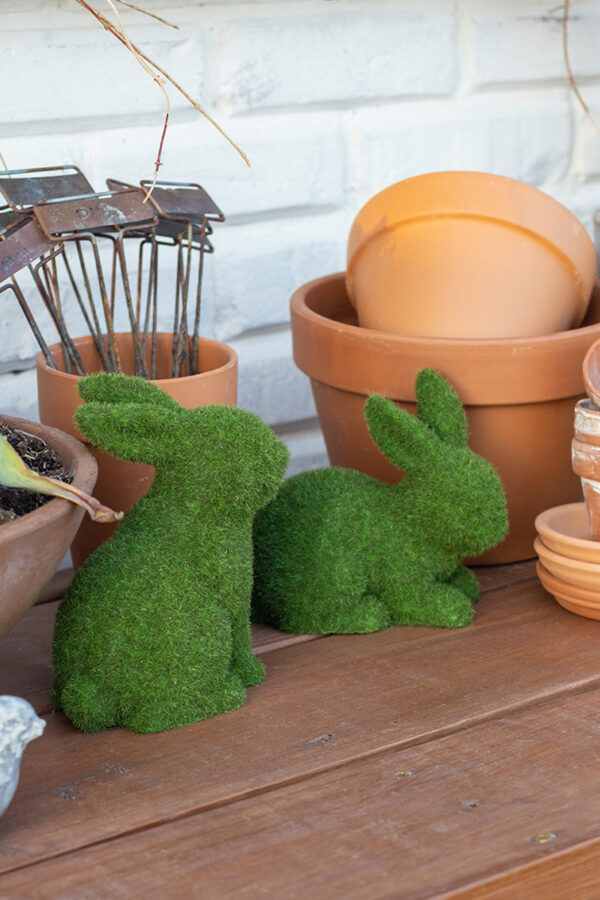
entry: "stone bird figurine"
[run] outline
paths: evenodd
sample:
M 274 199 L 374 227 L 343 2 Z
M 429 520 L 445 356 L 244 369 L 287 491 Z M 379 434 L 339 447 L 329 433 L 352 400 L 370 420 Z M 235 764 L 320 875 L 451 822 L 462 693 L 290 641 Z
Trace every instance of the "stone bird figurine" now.
M 37 716 L 32 706 L 22 698 L 3 694 L 0 698 L 0 816 L 5 811 L 12 799 L 18 784 L 21 760 L 25 748 L 30 741 L 38 737 L 44 732 L 45 722 Z

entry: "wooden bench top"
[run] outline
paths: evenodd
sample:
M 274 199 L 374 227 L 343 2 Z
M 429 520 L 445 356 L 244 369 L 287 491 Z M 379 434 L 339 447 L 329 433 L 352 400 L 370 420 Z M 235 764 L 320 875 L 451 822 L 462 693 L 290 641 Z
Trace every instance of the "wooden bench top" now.
M 600 895 L 600 624 L 564 612 L 538 583 L 532 562 L 478 570 L 484 591 L 472 627 L 456 630 L 396 628 L 366 636 L 289 636 L 261 626 L 254 629 L 254 646 L 267 665 L 267 680 L 248 691 L 248 704 L 238 711 L 164 734 L 138 735 L 114 728 L 96 735 L 80 734 L 50 705 L 50 644 L 56 601 L 36 606 L 0 645 L 0 692 L 26 697 L 47 720 L 46 733 L 26 749 L 18 792 L 0 823 L 0 898 L 255 898 L 411 898 L 432 897 L 497 898 L 570 898 L 596 900 Z

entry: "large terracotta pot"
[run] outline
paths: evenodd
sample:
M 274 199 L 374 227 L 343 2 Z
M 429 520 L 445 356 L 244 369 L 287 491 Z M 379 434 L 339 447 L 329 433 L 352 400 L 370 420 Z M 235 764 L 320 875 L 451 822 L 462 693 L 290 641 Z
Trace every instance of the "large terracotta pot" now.
M 417 372 L 424 367 L 434 367 L 452 383 L 466 407 L 472 448 L 494 464 L 503 480 L 508 502 L 510 530 L 505 542 L 478 558 L 479 563 L 504 563 L 533 557 L 534 519 L 543 509 L 580 500 L 580 485 L 571 468 L 570 446 L 573 432 L 573 406 L 583 394 L 582 362 L 588 347 L 600 336 L 600 291 L 596 288 L 584 327 L 547 336 L 520 340 L 478 340 L 436 339 L 393 334 L 357 327 L 356 315 L 346 294 L 344 272 L 307 283 L 293 295 L 291 303 L 294 357 L 299 368 L 311 377 L 313 392 L 331 464 L 358 469 L 389 483 L 399 480 L 400 472 L 377 450 L 364 424 L 363 407 L 368 393 L 379 392 L 395 400 L 402 407 L 414 413 L 416 406 L 414 387 Z
M 26 611 L 47 582 L 52 578 L 66 553 L 85 514 L 82 508 L 67 500 L 55 498 L 39 508 L 13 521 L 0 525 L 0 638 L 5 635 Z M 97 466 L 91 453 L 75 438 L 56 429 L 23 419 L 1 416 L 3 422 L 13 428 L 22 430 L 42 438 L 57 452 L 65 468 L 73 473 L 72 485 L 91 495 L 96 480 Z
M 451 171 L 425 174 L 392 185 L 371 198 L 356 216 L 348 240 L 347 290 L 356 307 L 360 326 L 405 334 L 461 338 L 494 338 L 534 336 L 565 330 L 580 324 L 586 312 L 596 273 L 596 250 L 585 228 L 568 209 L 543 192 L 520 181 L 488 173 Z
M 160 333 L 158 339 L 157 372 L 159 378 L 153 381 L 186 409 L 212 404 L 235 405 L 237 401 L 237 355 L 229 345 L 206 339 L 200 339 L 198 352 L 200 374 L 179 378 L 170 378 L 172 334 Z M 76 407 L 82 403 L 77 391 L 79 376 L 68 374 L 64 371 L 64 355 L 60 344 L 49 347 L 59 369 L 50 369 L 40 353 L 37 359 L 39 414 L 42 422 L 53 425 L 85 441 L 74 425 L 73 416 Z M 127 511 L 150 488 L 154 475 L 154 467 L 121 461 L 97 448 L 90 447 L 98 463 L 98 480 L 94 496 L 111 509 Z M 85 519 L 71 547 L 74 567 L 78 567 L 91 553 L 113 533 L 118 525 L 100 525 Z M 100 371 L 101 367 L 91 338 L 87 336 L 74 340 L 87 372 Z M 131 374 L 133 370 L 133 350 L 130 333 L 116 335 L 124 371 Z

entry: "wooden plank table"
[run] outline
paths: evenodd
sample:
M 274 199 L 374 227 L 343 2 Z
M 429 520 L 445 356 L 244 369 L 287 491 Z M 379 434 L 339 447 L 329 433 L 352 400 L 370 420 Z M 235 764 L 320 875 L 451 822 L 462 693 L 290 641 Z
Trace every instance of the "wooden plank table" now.
M 600 624 L 564 612 L 538 584 L 532 562 L 478 570 L 484 588 L 474 624 L 463 630 L 397 628 L 365 636 L 291 637 L 263 627 L 254 628 L 254 646 L 267 665 L 267 680 L 248 691 L 248 704 L 238 711 L 164 734 L 137 735 L 116 728 L 96 735 L 79 734 L 50 704 L 50 642 L 56 601 L 35 607 L 0 645 L 0 692 L 26 696 L 48 723 L 44 736 L 27 747 L 18 792 L 0 823 L 0 898 L 238 898 L 410 898 L 433 897 L 496 898 L 600 898 Z

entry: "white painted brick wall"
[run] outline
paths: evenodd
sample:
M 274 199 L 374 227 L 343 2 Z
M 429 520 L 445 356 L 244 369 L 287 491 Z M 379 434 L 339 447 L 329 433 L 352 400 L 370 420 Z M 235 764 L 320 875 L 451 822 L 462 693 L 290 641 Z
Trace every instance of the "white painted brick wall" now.
M 600 135 L 580 111 L 567 84 L 562 54 L 561 12 L 548 0 L 165 0 L 144 0 L 144 6 L 178 23 L 177 32 L 122 8 L 132 39 L 171 71 L 241 145 L 253 162 L 250 170 L 209 124 L 172 92 L 173 113 L 164 152 L 163 179 L 201 181 L 226 212 L 229 223 L 214 230 L 215 255 L 206 262 L 204 334 L 233 343 L 240 355 L 240 403 L 270 421 L 292 449 L 291 472 L 325 463 L 325 454 L 308 382 L 292 363 L 288 302 L 294 288 L 311 278 L 343 268 L 347 233 L 355 214 L 368 197 L 394 181 L 432 169 L 471 168 L 496 172 L 534 183 L 567 205 L 591 228 L 592 213 L 600 204 Z M 108 175 L 132 180 L 151 175 L 162 122 L 161 95 L 125 52 L 71 0 L 0 0 L 0 151 L 12 168 L 76 162 L 100 189 Z M 0 309 L 0 410 L 35 417 L 34 342 L 15 303 L 4 295 Z M 569 40 L 573 67 L 584 95 L 600 121 L 600 0 L 583 0 L 572 7 Z

